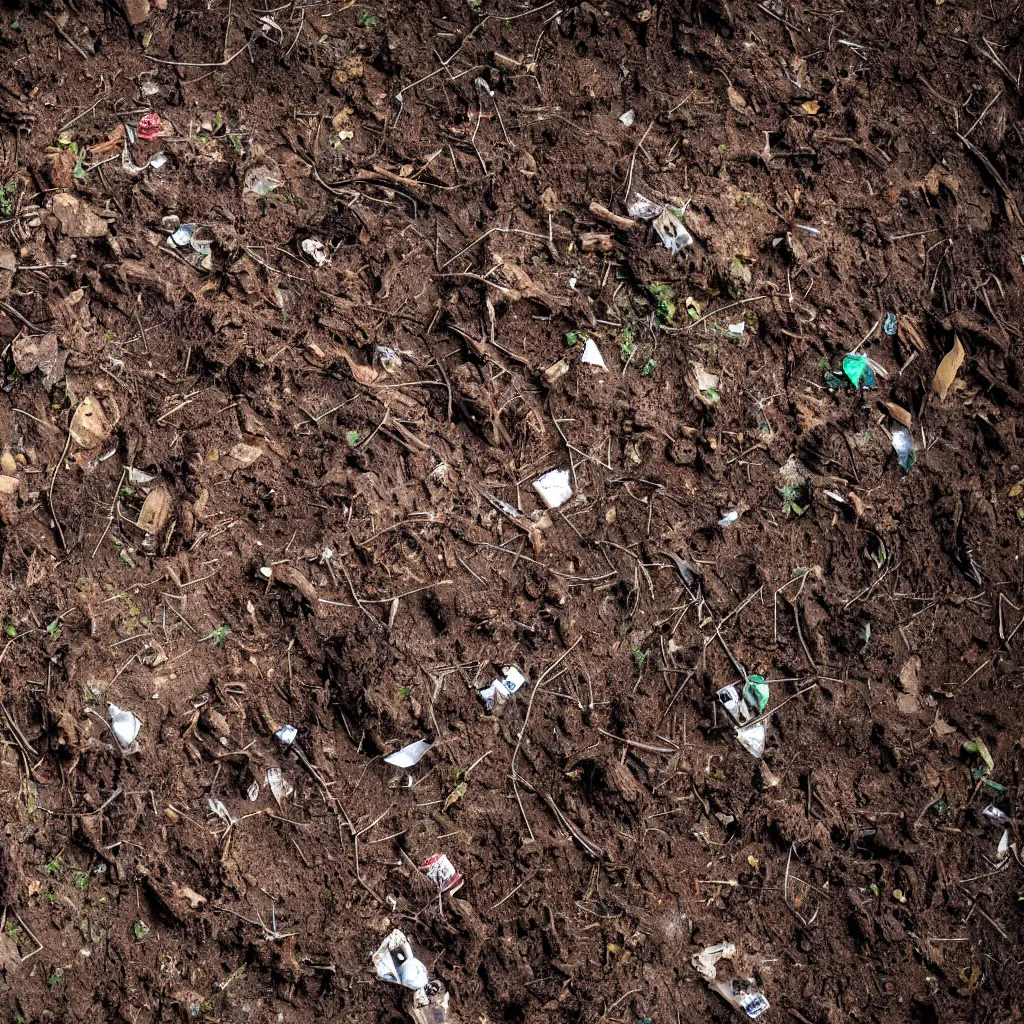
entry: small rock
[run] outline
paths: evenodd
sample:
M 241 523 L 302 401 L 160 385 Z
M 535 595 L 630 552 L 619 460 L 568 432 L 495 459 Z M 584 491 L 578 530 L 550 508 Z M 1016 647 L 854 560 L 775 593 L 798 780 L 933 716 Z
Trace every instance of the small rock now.
M 243 443 L 237 443 L 232 447 L 228 453 L 229 457 L 238 463 L 243 467 L 247 467 L 259 459 L 264 454 L 262 449 L 256 446 Z

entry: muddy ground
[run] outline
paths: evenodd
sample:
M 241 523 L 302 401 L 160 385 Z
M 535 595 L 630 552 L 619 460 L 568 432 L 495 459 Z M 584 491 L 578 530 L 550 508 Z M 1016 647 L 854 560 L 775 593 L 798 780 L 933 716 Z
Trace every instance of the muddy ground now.
M 1 683 L 0 967 L 5 1021 L 401 1021 L 403 990 L 377 980 L 368 957 L 391 928 L 402 928 L 463 1021 L 728 1021 L 737 1012 L 708 988 L 691 961 L 708 944 L 736 944 L 717 977 L 753 977 L 779 1022 L 1020 1020 L 1022 993 L 1022 575 L 1024 8 L 1020 2 L 857 3 L 428 1 L 249 5 L 236 0 L 6 4 L 0 29 Z M 764 757 L 748 754 L 714 694 L 745 672 L 769 680 Z M 467 879 L 458 894 L 440 896 L 416 865 L 444 851 Z M 674 255 L 630 208 L 638 194 L 668 212 L 659 225 L 693 237 Z M 513 664 L 528 682 L 490 715 L 477 692 Z M 545 512 L 532 483 L 547 470 L 568 470 L 573 497 Z M 390 751 L 421 738 L 436 744 L 410 773 L 383 763 Z M 109 725 L 110 703 L 142 720 L 136 741 L 124 750 Z M 849 352 L 869 355 L 876 388 L 855 390 L 842 369 Z M 892 447 L 908 426 L 914 462 Z M 606 367 L 582 362 L 589 337 Z

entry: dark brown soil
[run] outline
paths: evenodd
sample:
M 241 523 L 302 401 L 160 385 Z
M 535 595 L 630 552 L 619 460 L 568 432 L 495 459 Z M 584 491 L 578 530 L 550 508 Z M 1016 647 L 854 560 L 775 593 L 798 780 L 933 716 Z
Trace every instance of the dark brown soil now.
M 1022 577 L 1024 6 L 1018 0 L 818 3 L 436 0 L 251 6 L 238 0 L 6 4 L 0 35 L 1 498 L 0 953 L 4 1021 L 401 1021 L 402 991 L 377 980 L 368 957 L 391 928 L 403 929 L 464 1022 L 729 1021 L 735 1012 L 702 982 L 690 959 L 709 943 L 736 943 L 735 972 L 757 979 L 774 1022 L 1020 1021 L 1024 872 L 1018 826 L 989 823 L 983 808 L 1022 811 Z M 732 659 L 771 682 L 764 761 L 741 748 L 714 693 L 739 675 Z M 646 225 L 614 226 L 591 203 L 622 219 L 635 192 L 681 209 L 695 243 L 673 257 Z M 864 393 L 826 383 L 858 345 L 889 374 Z M 544 518 L 531 482 L 548 469 L 571 469 L 574 498 Z M 467 883 L 442 901 L 414 866 L 446 851 Z M 513 663 L 529 681 L 491 716 L 476 692 Z M 904 474 L 891 445 L 887 402 L 909 415 L 917 462 Z M 142 719 L 136 747 L 122 753 L 106 721 L 110 702 Z M 437 743 L 408 778 L 381 756 L 420 737 Z M 958 338 L 966 356 L 943 400 L 932 379 Z M 180 220 L 212 243 L 208 255 L 166 241 Z M 581 364 L 582 331 L 599 343 L 607 371 Z M 277 805 L 265 781 L 274 765 L 294 792 Z M 134 136 L 146 114 L 159 115 L 160 137 Z M 299 729 L 292 749 L 273 736 L 286 723 Z M 681 559 L 704 580 L 685 587 Z M 322 242 L 322 267 L 301 248 Z

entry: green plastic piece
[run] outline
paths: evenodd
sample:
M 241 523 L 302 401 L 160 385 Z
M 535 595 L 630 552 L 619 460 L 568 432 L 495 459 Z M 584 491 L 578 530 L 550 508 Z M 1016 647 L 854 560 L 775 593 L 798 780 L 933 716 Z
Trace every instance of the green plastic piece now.
M 743 692 L 743 697 L 750 706 L 756 708 L 759 713 L 763 712 L 769 701 L 769 686 L 762 675 L 748 675 Z
M 867 358 L 862 354 L 852 353 L 844 357 L 843 364 L 843 372 L 854 387 L 858 389 L 875 387 L 875 375 L 868 362 Z

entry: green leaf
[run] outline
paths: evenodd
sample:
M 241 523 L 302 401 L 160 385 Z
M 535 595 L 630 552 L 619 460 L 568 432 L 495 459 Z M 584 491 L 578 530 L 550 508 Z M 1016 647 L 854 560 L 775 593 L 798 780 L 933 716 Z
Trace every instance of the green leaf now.
M 346 432 L 346 439 L 350 446 L 355 446 L 359 440 L 360 436 L 359 432 L 355 430 L 350 430 Z
M 982 760 L 988 770 L 994 769 L 994 761 L 985 743 L 976 737 L 974 740 L 964 742 L 962 748 L 965 752 L 972 753 L 976 753 Z

